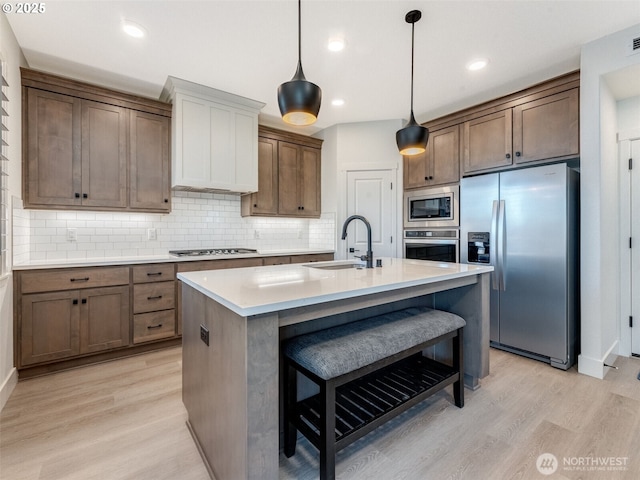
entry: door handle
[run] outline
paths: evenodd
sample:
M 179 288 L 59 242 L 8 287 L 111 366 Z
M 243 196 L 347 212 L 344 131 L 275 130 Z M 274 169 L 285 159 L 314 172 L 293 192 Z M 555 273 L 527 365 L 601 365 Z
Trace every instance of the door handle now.
M 505 213 L 506 205 L 504 200 L 500 200 L 499 204 L 499 208 L 497 228 L 497 240 L 498 254 L 497 254 L 499 265 L 500 265 L 498 274 L 499 276 L 499 289 L 506 292 L 506 222 Z
M 499 201 L 494 199 L 492 206 L 492 213 L 490 231 L 490 264 L 495 268 L 491 275 L 492 289 L 499 290 L 500 286 L 499 282 L 500 268 L 498 242 L 498 234 L 497 236 L 498 228 L 499 206 Z

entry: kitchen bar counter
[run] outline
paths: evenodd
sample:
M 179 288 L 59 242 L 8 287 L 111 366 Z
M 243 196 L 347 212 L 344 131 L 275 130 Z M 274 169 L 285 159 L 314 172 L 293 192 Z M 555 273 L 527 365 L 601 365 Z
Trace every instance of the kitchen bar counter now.
M 223 275 L 208 271 L 179 273 L 177 278 L 241 316 L 248 316 L 285 310 L 310 305 L 396 290 L 448 280 L 475 276 L 481 273 L 492 271 L 492 267 L 473 265 L 392 258 L 384 258 L 382 268 L 337 268 L 333 267 L 363 265 L 355 261 L 340 261 L 285 265 L 226 270 Z
M 297 249 L 299 250 L 260 250 L 256 253 L 238 254 L 207 255 L 187 257 L 179 257 L 169 254 L 141 256 L 113 257 L 102 257 L 70 259 L 38 260 L 13 265 L 12 270 L 48 269 L 55 268 L 88 267 L 119 265 L 189 262 L 192 261 L 215 260 L 221 260 L 239 258 L 259 258 L 279 256 L 288 256 L 322 254 L 328 253 L 333 254 L 333 250 Z
M 182 281 L 183 347 L 183 400 L 188 413 L 188 424 L 212 476 L 218 480 L 235 479 L 278 479 L 280 342 L 289 337 L 413 306 L 426 306 L 456 313 L 465 319 L 464 346 L 465 384 L 477 389 L 480 379 L 489 374 L 489 277 L 492 267 L 384 258 L 382 268 L 334 268 L 348 262 L 328 262 L 178 273 L 178 279 Z M 448 356 L 448 352 L 435 350 L 436 355 Z

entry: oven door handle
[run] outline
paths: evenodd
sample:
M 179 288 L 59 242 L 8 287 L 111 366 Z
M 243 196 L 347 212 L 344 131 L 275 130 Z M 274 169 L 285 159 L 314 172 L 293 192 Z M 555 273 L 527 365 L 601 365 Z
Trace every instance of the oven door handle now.
M 440 245 L 457 245 L 459 240 L 443 239 L 431 239 L 427 240 L 405 239 L 405 245 L 427 245 L 431 244 Z

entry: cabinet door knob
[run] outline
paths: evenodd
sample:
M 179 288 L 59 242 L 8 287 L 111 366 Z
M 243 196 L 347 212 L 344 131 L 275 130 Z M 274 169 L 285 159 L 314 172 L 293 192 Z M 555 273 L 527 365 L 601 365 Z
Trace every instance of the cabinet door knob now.
M 257 208 L 257 203 L 252 205 L 254 206 L 252 207 Z
M 87 299 L 85 298 L 81 300 L 82 305 L 83 304 L 86 304 L 87 303 Z
M 84 193 L 82 194 L 82 198 L 86 198 L 84 199 L 88 198 L 88 194 Z
M 164 203 L 168 203 L 168 199 L 165 198 L 164 201 Z
M 429 180 L 429 178 L 430 177 L 426 176 L 425 175 L 424 180 Z
M 80 198 L 80 193 L 75 193 L 75 198 Z
M 301 206 L 301 210 L 304 210 L 304 206 Z
M 78 299 L 74 299 L 72 302 L 73 305 L 78 305 Z
M 507 159 L 510 159 L 511 158 L 511 154 L 507 153 L 506 156 Z
M 433 178 L 433 176 L 429 176 L 429 180 L 432 180 Z
M 520 157 L 521 156 L 521 152 L 518 151 L 515 153 L 516 157 Z

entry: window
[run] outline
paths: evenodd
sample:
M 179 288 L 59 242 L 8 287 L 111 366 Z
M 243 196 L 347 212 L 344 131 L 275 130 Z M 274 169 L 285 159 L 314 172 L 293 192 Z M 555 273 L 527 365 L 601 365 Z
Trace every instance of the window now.
M 0 275 L 4 275 L 8 273 L 8 255 L 7 251 L 8 241 L 8 217 L 9 213 L 8 170 L 8 107 L 9 99 L 7 95 L 8 89 L 6 63 L 0 59 L 1 95 L 1 135 L 0 168 Z

